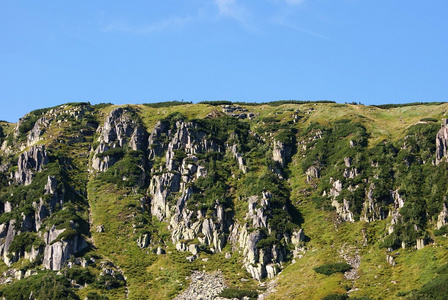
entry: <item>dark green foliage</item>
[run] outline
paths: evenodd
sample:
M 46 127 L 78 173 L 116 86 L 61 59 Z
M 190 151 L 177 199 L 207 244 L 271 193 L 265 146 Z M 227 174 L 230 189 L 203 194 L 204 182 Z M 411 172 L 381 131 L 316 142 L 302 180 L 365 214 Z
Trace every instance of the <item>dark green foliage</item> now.
M 44 272 L 37 275 L 28 277 L 28 278 L 15 282 L 9 285 L 3 285 L 0 289 L 2 296 L 6 299 L 26 300 L 30 298 L 31 291 L 34 299 L 43 300 L 64 300 L 68 299 L 73 300 L 78 300 L 79 298 L 70 288 L 70 282 L 65 277 L 56 275 L 52 272 Z
M 38 236 L 35 232 L 23 232 L 18 235 L 14 236 L 14 238 L 11 243 L 8 251 L 12 253 L 17 253 L 15 252 L 21 253 L 30 251 L 32 246 L 38 246 L 42 244 L 43 244 L 43 242 Z
M 98 295 L 97 293 L 89 292 L 86 297 L 86 300 L 109 300 L 109 298 L 103 295 Z
M 349 299 L 349 296 L 346 294 L 332 294 L 328 295 L 322 298 L 322 300 L 344 300 Z
M 439 120 L 435 118 L 423 118 L 419 121 L 428 122 L 439 122 Z
M 97 288 L 102 289 L 114 289 L 122 287 L 125 283 L 124 279 L 120 278 L 117 278 L 117 276 L 113 276 L 108 274 L 104 274 L 106 275 L 99 276 L 97 280 L 92 285 Z
M 357 153 L 362 153 L 366 148 L 367 144 L 367 140 L 369 136 L 365 128 L 362 124 L 350 121 L 346 119 L 343 119 L 336 122 L 330 127 L 324 127 L 316 123 L 311 123 L 308 127 L 302 134 L 302 136 L 322 136 L 314 139 L 307 147 L 308 148 L 305 159 L 302 162 L 302 170 L 305 171 L 312 165 L 319 166 L 332 166 L 343 161 L 343 157 L 355 157 Z M 354 147 L 350 147 L 350 141 L 354 142 Z
M 160 108 L 176 106 L 190 104 L 193 102 L 174 101 L 166 101 L 166 102 L 148 103 L 144 103 L 143 105 L 154 108 Z
M 218 100 L 216 101 L 202 101 L 197 103 L 199 104 L 203 104 L 215 106 L 226 105 L 232 105 L 233 103 L 234 102 L 223 100 Z
M 287 130 L 283 130 L 279 131 L 275 137 L 276 140 L 281 142 L 285 144 L 286 145 L 290 145 L 294 144 L 295 140 L 295 130 L 291 129 L 285 129 Z
M 426 299 L 443 300 L 447 299 L 448 291 L 448 274 L 444 273 L 437 276 L 433 279 L 427 283 L 416 293 L 410 299 Z
M 225 288 L 219 295 L 219 297 L 227 298 L 232 299 L 234 298 L 241 299 L 245 297 L 247 297 L 250 299 L 257 299 L 258 295 L 257 291 L 249 290 L 243 290 L 231 288 Z
M 144 184 L 144 182 L 141 182 L 142 174 L 144 171 L 145 161 L 145 157 L 143 151 L 138 151 L 130 150 L 124 154 L 122 159 L 117 162 L 105 172 L 98 175 L 98 179 L 106 181 L 105 182 L 117 184 L 118 187 L 132 187 L 139 186 Z M 120 153 L 124 152 L 119 151 Z
M 260 249 L 265 249 L 265 250 L 270 248 L 274 245 L 277 245 L 279 242 L 279 240 L 274 237 L 270 236 L 267 237 L 258 241 L 256 246 Z
M 107 156 L 113 157 L 114 159 L 119 160 L 123 157 L 126 151 L 122 148 L 112 148 L 110 149 L 105 151 L 101 153 L 96 154 L 96 157 L 101 158 L 103 158 Z
M 95 281 L 95 277 L 88 269 L 82 268 L 71 268 L 66 270 L 65 275 L 69 280 L 75 280 L 77 284 L 83 285 L 86 284 L 90 284 L 94 282 Z
M 202 101 L 197 103 L 200 104 L 206 104 L 215 106 L 224 105 L 235 105 L 256 106 L 267 105 L 275 107 L 287 104 L 299 104 L 320 103 L 335 103 L 334 101 L 328 100 L 319 100 L 315 101 L 303 100 L 282 100 L 266 102 L 235 102 L 223 100 L 219 100 L 215 101 Z
M 112 103 L 108 102 L 110 103 L 101 103 L 91 106 L 95 109 L 101 109 L 106 107 L 111 106 L 114 104 Z
M 445 225 L 440 228 L 441 229 L 434 230 L 434 234 L 435 236 L 439 236 L 443 235 L 448 234 L 448 225 Z
M 338 263 L 330 263 L 326 264 L 313 268 L 314 271 L 321 274 L 327 275 L 331 275 L 335 273 L 344 273 L 352 269 L 352 268 L 349 264 L 342 262 Z
M 383 109 L 388 109 L 402 107 L 410 106 L 423 105 L 431 106 L 434 105 L 440 105 L 445 103 L 447 102 L 414 102 L 412 103 L 394 104 L 375 105 L 372 106 L 374 106 Z
M 436 271 L 437 274 L 448 274 L 448 263 L 445 264 L 437 268 Z
M 181 162 L 185 157 L 186 159 L 187 155 L 184 150 L 180 150 L 182 149 L 178 150 L 174 150 L 174 155 L 173 159 L 179 162 Z

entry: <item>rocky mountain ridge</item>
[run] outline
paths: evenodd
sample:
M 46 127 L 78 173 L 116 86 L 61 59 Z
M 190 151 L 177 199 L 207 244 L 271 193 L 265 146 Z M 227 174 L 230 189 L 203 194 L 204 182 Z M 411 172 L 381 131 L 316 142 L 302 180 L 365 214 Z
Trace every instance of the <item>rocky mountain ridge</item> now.
M 110 239 L 127 236 L 124 251 L 133 251 L 146 262 L 146 270 L 163 256 L 182 255 L 182 260 L 173 264 L 174 268 L 187 264 L 194 266 L 222 259 L 242 266 L 242 286 L 274 278 L 292 263 L 306 255 L 310 237 L 302 226 L 304 220 L 293 198 L 312 203 L 317 208 L 339 217 L 337 222 L 360 223 L 386 222 L 387 230 L 381 237 L 377 249 L 388 249 L 384 255 L 390 265 L 395 265 L 393 250 L 410 248 L 421 249 L 435 241 L 432 229 L 443 235 L 448 223 L 446 185 L 443 181 L 447 156 L 446 119 L 422 118 L 418 123 L 408 126 L 403 137 L 396 140 L 386 139 L 373 143 L 373 132 L 361 117 L 342 118 L 320 123 L 313 116 L 335 104 L 286 103 L 278 107 L 203 104 L 200 118 L 189 115 L 181 106 L 162 106 L 154 116 L 155 107 L 134 106 L 91 105 L 87 103 L 76 103 L 30 112 L 13 127 L 0 124 L 6 134 L 1 135 L 0 253 L 6 269 L 37 270 L 63 271 L 65 279 L 76 276 L 92 278 L 85 291 L 75 288 L 76 280 L 64 287 L 72 297 L 93 295 L 106 286 L 110 294 L 138 298 L 136 279 L 145 276 L 153 280 L 151 273 L 135 273 L 129 265 L 116 276 L 103 270 L 100 276 L 94 264 L 82 266 L 72 263 L 77 256 L 88 257 L 102 253 L 104 261 L 116 259 L 112 268 L 120 268 L 119 253 L 104 248 Z M 103 197 L 108 197 L 119 209 L 110 206 L 104 211 L 98 209 Z M 364 233 L 364 248 L 374 241 Z M 362 261 L 356 249 L 356 261 L 356 270 Z

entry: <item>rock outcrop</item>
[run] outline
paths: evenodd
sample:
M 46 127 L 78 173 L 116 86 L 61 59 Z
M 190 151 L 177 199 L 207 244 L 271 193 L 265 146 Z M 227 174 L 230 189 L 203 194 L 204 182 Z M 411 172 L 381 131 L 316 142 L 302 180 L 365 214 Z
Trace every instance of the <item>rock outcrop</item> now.
M 446 203 L 443 203 L 443 208 L 441 212 L 439 213 L 436 226 L 438 228 L 436 229 L 440 229 L 443 225 L 444 226 L 448 224 L 448 209 Z
M 437 166 L 442 160 L 448 156 L 448 119 L 443 119 L 441 127 L 436 136 L 436 160 L 435 162 Z
M 178 251 L 187 251 L 193 254 L 186 259 L 193 261 L 200 250 L 199 245 L 207 247 L 213 252 L 221 252 L 226 243 L 231 243 L 235 251 L 241 251 L 246 269 L 253 277 L 259 280 L 265 277 L 274 277 L 281 268 L 281 263 L 286 260 L 286 249 L 284 244 L 266 244 L 261 249 L 258 243 L 271 231 L 268 220 L 272 217 L 271 194 L 266 191 L 260 197 L 255 195 L 247 198 L 248 208 L 245 219 L 248 223 L 242 224 L 234 221 L 232 211 L 227 212 L 224 205 L 217 201 L 206 209 L 195 203 L 194 196 L 195 192 L 190 186 L 199 179 L 208 177 L 208 170 L 199 158 L 210 152 L 219 153 L 224 156 L 226 151 L 231 153 L 240 169 L 245 173 L 246 168 L 242 153 L 238 153 L 236 145 L 228 146 L 218 143 L 212 139 L 208 140 L 206 132 L 195 122 L 176 121 L 175 123 L 161 122 L 157 123 L 148 140 L 149 147 L 148 154 L 152 168 L 152 175 L 149 187 L 151 214 L 159 219 L 169 222 L 169 228 L 171 232 L 171 238 Z M 282 161 L 286 160 L 288 155 L 280 144 L 282 150 L 277 149 Z
M 48 163 L 49 159 L 44 145 L 35 145 L 28 150 L 23 152 L 19 157 L 18 162 L 18 170 L 16 171 L 14 176 L 16 183 L 23 185 L 28 185 L 32 183 L 32 179 L 35 172 L 42 172 L 44 165 Z
M 97 132 L 100 134 L 98 140 L 99 144 L 94 151 L 94 156 L 92 162 L 93 169 L 102 172 L 106 171 L 119 160 L 122 153 L 115 153 L 107 150 L 116 149 L 122 149 L 126 147 L 135 151 L 140 150 L 146 150 L 146 146 L 147 132 L 141 124 L 135 112 L 126 108 L 120 108 L 113 109 L 102 126 L 98 127 Z
M 42 264 L 43 268 L 51 270 L 60 270 L 63 266 L 66 261 L 74 254 L 82 250 L 87 247 L 87 243 L 82 237 L 77 234 L 67 240 L 57 240 L 60 234 L 62 234 L 66 229 L 57 230 L 54 226 L 48 231 L 44 234 L 43 238 L 46 244 L 44 251 L 43 262 Z

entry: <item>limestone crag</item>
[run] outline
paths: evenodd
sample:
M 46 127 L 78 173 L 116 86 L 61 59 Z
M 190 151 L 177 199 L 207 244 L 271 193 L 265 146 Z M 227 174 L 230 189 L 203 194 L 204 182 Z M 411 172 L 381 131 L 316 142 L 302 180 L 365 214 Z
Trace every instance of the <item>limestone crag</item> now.
M 435 160 L 436 165 L 440 163 L 443 159 L 444 158 L 448 157 L 448 119 L 443 119 L 441 126 L 441 128 L 438 132 L 436 136 L 436 162 Z
M 443 208 L 439 215 L 438 214 L 437 225 L 436 224 L 437 229 L 439 229 L 443 226 L 446 226 L 448 223 L 448 209 L 446 203 L 443 203 Z
M 263 193 L 261 201 L 256 195 L 248 198 L 248 211 L 246 215 L 247 223 L 243 224 L 236 223 L 230 226 L 229 242 L 238 248 L 242 253 L 244 266 L 254 279 L 260 280 L 265 277 L 273 278 L 281 269 L 281 265 L 286 259 L 286 250 L 283 244 L 267 243 L 260 246 L 259 242 L 266 238 L 266 233 L 271 231 L 268 222 L 270 215 L 270 193 Z M 301 233 L 293 233 L 294 239 L 293 244 L 298 246 L 299 241 L 301 238 Z M 291 242 L 291 237 L 286 234 L 284 237 L 287 242 Z
M 57 240 L 60 234 L 61 234 L 67 229 L 62 229 L 58 230 L 53 225 L 48 232 L 44 233 L 43 238 L 46 245 L 44 251 L 43 261 L 42 264 L 43 268 L 53 270 L 60 270 L 63 266 L 66 261 L 74 254 L 82 250 L 87 247 L 86 241 L 80 236 L 76 234 L 76 235 L 66 240 Z
M 197 238 L 201 243 L 211 247 L 212 251 L 221 251 L 224 243 L 224 233 L 226 218 L 222 205 L 216 204 L 210 216 L 206 217 L 205 212 L 200 209 L 193 211 L 187 208 L 187 204 L 193 192 L 191 188 L 187 187 L 188 183 L 206 175 L 207 173 L 204 167 L 199 165 L 196 155 L 213 151 L 224 151 L 215 142 L 205 139 L 205 132 L 201 131 L 195 123 L 177 121 L 172 129 L 165 122 L 159 122 L 149 137 L 149 159 L 165 156 L 165 164 L 159 168 L 169 171 L 157 175 L 158 169 L 153 167 L 152 171 L 153 175 L 150 183 L 149 190 L 151 197 L 151 213 L 159 219 L 169 221 L 172 234 L 172 240 L 178 250 L 183 251 L 197 252 L 195 245 L 187 245 L 178 241 L 185 240 L 191 240 Z M 163 136 L 169 138 L 164 140 Z
M 377 205 L 377 201 L 374 199 L 373 195 L 375 188 L 375 184 L 371 183 L 367 192 L 367 197 L 363 205 L 363 212 L 360 218 L 361 221 L 371 222 L 377 220 L 382 220 L 386 218 L 387 217 L 387 213 L 381 209 L 382 208 Z
M 36 145 L 31 147 L 28 151 L 24 151 L 18 158 L 18 170 L 14 173 L 15 182 L 22 185 L 28 185 L 32 183 L 32 179 L 35 172 L 42 172 L 44 165 L 48 163 L 49 159 L 44 145 Z
M 147 132 L 141 124 L 136 114 L 129 109 L 120 107 L 112 110 L 102 126 L 98 127 L 97 132 L 99 136 L 98 140 L 99 144 L 94 151 L 94 156 L 92 162 L 92 168 L 98 171 L 104 172 L 118 161 L 119 157 L 114 156 L 113 153 L 108 155 L 107 150 L 128 147 L 134 151 L 141 150 L 146 150 L 146 144 Z
M 200 245 L 208 247 L 212 252 L 221 252 L 226 243 L 231 243 L 235 251 L 241 251 L 245 267 L 252 276 L 259 280 L 267 276 L 272 277 L 277 274 L 286 258 L 286 245 L 268 244 L 263 248 L 259 248 L 258 242 L 266 238 L 266 233 L 271 232 L 268 221 L 271 216 L 271 209 L 270 204 L 271 194 L 267 191 L 263 192 L 261 197 L 255 195 L 248 198 L 248 210 L 245 218 L 248 223 L 243 225 L 235 222 L 233 216 L 233 212 L 225 209 L 218 201 L 206 209 L 193 205 L 194 200 L 192 199 L 194 192 L 190 184 L 205 176 L 209 173 L 199 158 L 209 152 L 228 153 L 236 159 L 238 166 L 244 173 L 246 168 L 243 156 L 238 151 L 238 146 L 234 144 L 231 146 L 219 144 L 214 139 L 209 139 L 204 129 L 197 123 L 179 120 L 175 122 L 158 122 L 149 137 L 149 145 L 148 156 L 152 175 L 149 187 L 151 214 L 161 220 L 168 221 L 172 240 L 178 251 L 188 251 L 193 255 L 186 258 L 191 261 L 195 259 Z M 284 160 L 288 159 L 288 154 L 283 150 L 279 150 Z
M 0 254 L 5 264 L 10 265 L 11 263 L 9 256 L 9 252 L 8 252 L 10 245 L 14 238 L 17 234 L 17 231 L 14 226 L 16 221 L 13 219 L 8 222 L 8 223 L 0 225 Z
M 320 176 L 320 171 L 318 167 L 314 166 L 310 166 L 306 171 L 306 175 L 307 177 L 306 181 L 309 183 L 314 179 L 318 179 Z
M 398 191 L 398 190 L 391 192 L 391 196 L 394 201 L 394 204 L 393 209 L 389 211 L 389 216 L 392 216 L 391 220 L 391 224 L 388 228 L 389 235 L 390 234 L 392 234 L 394 230 L 394 226 L 399 223 L 400 220 L 402 216 L 401 215 L 399 211 L 404 205 L 404 200 L 400 195 Z

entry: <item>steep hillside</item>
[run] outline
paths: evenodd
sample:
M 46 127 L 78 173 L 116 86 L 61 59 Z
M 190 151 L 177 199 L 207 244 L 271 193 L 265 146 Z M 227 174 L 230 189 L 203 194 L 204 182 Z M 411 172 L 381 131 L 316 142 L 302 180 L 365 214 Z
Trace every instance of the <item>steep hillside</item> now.
M 15 125 L 0 121 L 0 273 L 0 293 L 7 299 L 169 299 L 213 298 L 219 294 L 223 297 L 277 299 L 393 299 L 441 299 L 448 293 L 445 283 L 448 278 L 448 232 L 447 169 L 448 143 L 447 104 L 437 103 L 406 105 L 368 106 L 322 102 L 316 103 L 285 101 L 259 104 L 223 102 L 193 104 L 180 102 L 117 106 L 110 104 L 71 103 L 30 112 Z

